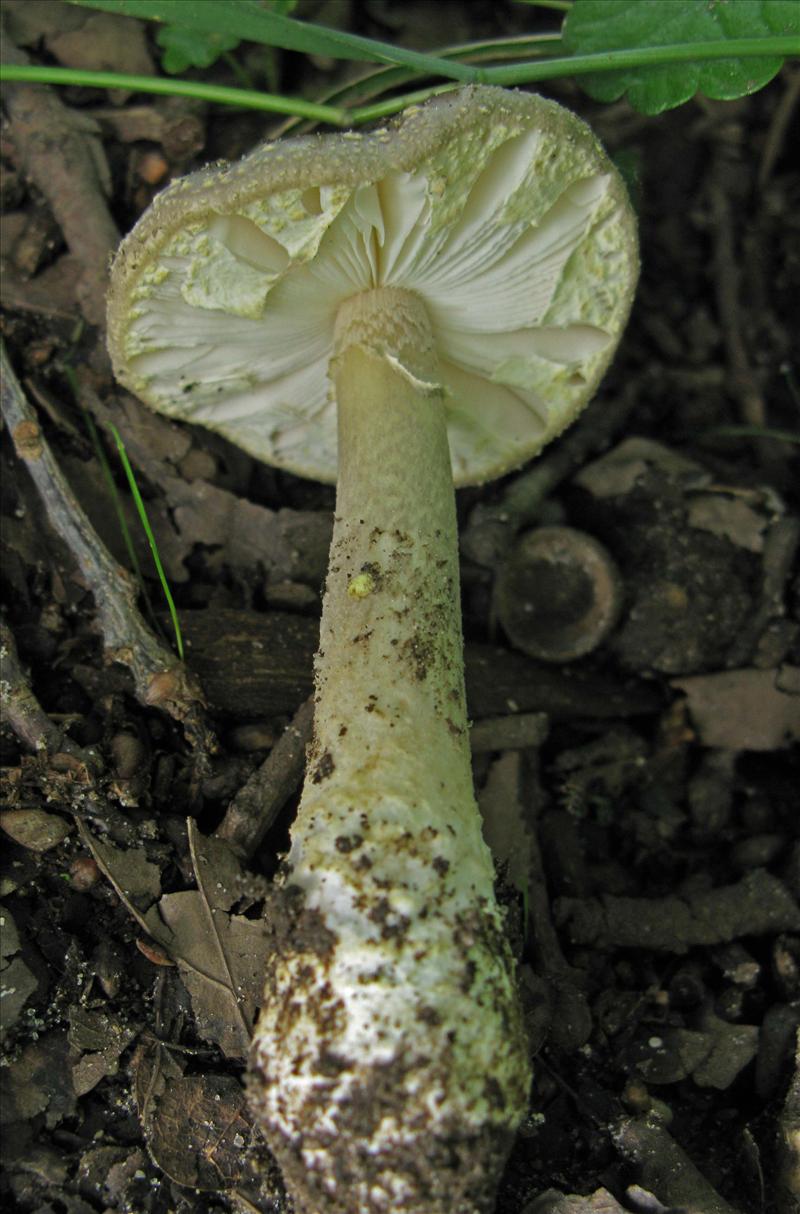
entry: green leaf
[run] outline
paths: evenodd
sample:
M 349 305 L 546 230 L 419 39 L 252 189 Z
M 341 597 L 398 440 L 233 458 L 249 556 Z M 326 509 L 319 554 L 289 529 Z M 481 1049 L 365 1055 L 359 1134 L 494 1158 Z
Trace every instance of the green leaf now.
M 678 44 L 723 43 L 734 38 L 751 40 L 755 50 L 759 39 L 774 35 L 800 35 L 800 3 L 796 0 L 594 0 L 576 0 L 564 22 L 562 37 L 571 53 L 578 55 Z M 758 91 L 779 72 L 784 58 L 766 53 L 763 57 L 729 58 L 652 66 L 639 65 L 622 70 L 583 76 L 580 84 L 596 100 L 615 101 L 627 93 L 630 104 L 641 113 L 656 114 L 686 102 L 698 92 L 712 99 L 729 100 Z
M 190 68 L 206 68 L 212 65 L 224 52 L 232 50 L 239 44 L 239 38 L 221 33 L 208 33 L 167 25 L 159 29 L 155 39 L 162 50 L 161 62 L 165 71 L 171 74 L 179 74 Z
M 248 40 L 306 54 L 361 61 L 403 64 L 425 73 L 439 75 L 444 78 L 473 82 L 481 78 L 478 69 L 334 29 L 300 21 L 264 7 L 256 0 L 70 0 L 72 4 L 127 16 L 153 20 L 203 33 L 225 32 L 242 40 Z

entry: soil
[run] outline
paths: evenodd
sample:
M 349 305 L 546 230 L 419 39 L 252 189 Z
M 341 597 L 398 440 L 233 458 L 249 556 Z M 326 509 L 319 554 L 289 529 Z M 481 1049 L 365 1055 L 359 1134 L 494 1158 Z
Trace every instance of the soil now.
M 536 1072 L 530 1104 L 498 1198 L 497 1214 L 593 1210 L 794 1211 L 800 1194 L 800 1080 L 793 1066 L 800 1018 L 800 752 L 800 630 L 797 301 L 800 296 L 800 170 L 796 158 L 800 74 L 788 67 L 761 94 L 731 104 L 696 100 L 656 119 L 590 101 L 570 82 L 544 90 L 591 122 L 628 179 L 641 220 L 642 280 L 630 325 L 612 370 L 582 420 L 534 464 L 494 485 L 459 493 L 464 621 L 475 777 L 521 967 Z M 266 469 L 213 435 L 155 417 L 112 383 L 101 323 L 108 253 L 166 181 L 218 155 L 237 156 L 267 132 L 264 117 L 168 99 L 22 85 L 8 87 L 2 137 L 4 409 L 2 464 L 3 627 L 2 826 L 3 1207 L 38 1214 L 204 1214 L 224 1210 L 286 1211 L 279 1174 L 252 1125 L 240 1083 L 269 932 L 270 884 L 288 837 L 312 715 L 307 704 L 333 504 L 332 490 Z M 137 72 L 159 64 L 159 47 L 140 23 L 55 4 L 6 4 L 7 56 Z M 423 48 L 523 30 L 531 18 L 525 5 L 373 2 L 334 7 L 351 29 Z M 581 566 L 559 590 L 565 633 L 535 593 L 552 575 L 525 577 L 526 534 L 539 523 L 589 533 L 612 573 Z M 342 79 L 342 65 L 240 49 L 210 76 L 234 84 L 233 68 L 316 97 Z M 113 427 L 121 434 L 140 486 L 186 639 L 186 667 L 176 664 L 170 620 L 116 452 Z M 524 585 L 507 632 L 494 586 Z M 115 489 L 146 594 L 137 584 L 111 489 Z M 592 598 L 611 589 L 619 601 L 600 610 Z M 541 655 L 542 629 L 559 659 Z

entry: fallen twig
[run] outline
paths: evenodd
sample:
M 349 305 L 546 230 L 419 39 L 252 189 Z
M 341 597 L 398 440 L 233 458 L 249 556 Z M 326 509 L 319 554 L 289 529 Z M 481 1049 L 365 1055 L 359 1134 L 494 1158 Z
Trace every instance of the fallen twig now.
M 110 191 L 110 177 L 95 123 L 64 106 L 54 90 L 44 85 L 25 83 L 7 83 L 3 89 L 3 97 L 9 119 L 10 132 L 19 165 L 26 176 L 46 198 L 70 250 L 80 261 L 83 271 L 77 292 L 82 311 L 88 322 L 103 326 L 105 318 L 105 296 L 110 258 L 120 238 L 104 199 Z M 5 37 L 2 55 L 4 63 L 24 63 L 28 58 Z
M 800 909 L 784 884 L 765 869 L 755 869 L 738 883 L 706 891 L 651 899 L 610 896 L 588 899 L 561 898 L 555 906 L 557 924 L 573 945 L 591 945 L 599 949 L 624 948 L 643 948 L 681 954 L 696 946 L 724 943 L 745 936 L 755 936 L 800 928 Z
M 314 709 L 313 697 L 309 697 L 300 707 L 264 762 L 253 774 L 236 794 L 215 834 L 227 842 L 242 860 L 253 856 L 287 800 L 298 787 L 304 772 L 306 760 L 306 748 L 311 739 Z
M 786 70 L 784 74 L 785 88 L 782 96 L 775 109 L 764 143 L 758 171 L 758 186 L 762 189 L 766 186 L 785 145 L 787 134 L 791 128 L 791 124 L 800 99 L 800 70 Z
M 131 823 L 108 799 L 102 789 L 103 766 L 100 756 L 92 750 L 83 748 L 61 731 L 44 710 L 30 687 L 19 657 L 13 633 L 5 622 L 0 621 L 0 697 L 3 719 L 26 748 L 47 759 L 44 766 L 25 769 L 47 785 L 49 798 L 57 801 L 62 810 L 71 812 L 81 821 L 90 821 L 119 842 L 130 844 L 137 838 Z M 11 773 L 11 779 L 3 784 L 3 800 L 11 806 L 14 800 L 14 779 Z
M 79 749 L 71 740 L 66 738 L 44 710 L 29 686 L 19 659 L 15 640 L 11 630 L 4 622 L 0 621 L 0 696 L 4 719 L 24 746 L 36 752 L 46 751 L 52 754 L 61 751 L 79 756 Z
M 310 617 L 274 611 L 263 613 L 247 610 L 215 607 L 211 609 L 185 609 L 180 616 L 191 667 L 196 671 L 215 712 L 240 720 L 254 720 L 295 711 L 311 690 L 312 658 L 318 639 L 318 622 Z M 508 649 L 470 642 L 466 647 L 466 676 L 468 708 L 471 718 L 504 717 L 510 714 L 544 712 L 554 721 L 596 716 L 603 719 L 651 714 L 659 709 L 664 701 L 656 685 L 639 680 L 622 680 L 570 672 L 536 662 Z
M 24 462 L 42 499 L 52 527 L 69 548 L 93 596 L 107 658 L 130 668 L 139 701 L 149 707 L 160 707 L 183 724 L 188 741 L 202 754 L 214 748 L 213 739 L 204 721 L 202 692 L 184 666 L 149 631 L 136 609 L 134 583 L 127 571 L 117 564 L 97 536 L 50 451 L 34 413 L 16 377 L 3 344 L 1 351 L 2 371 L 2 415 L 20 460 Z
M 764 392 L 748 348 L 742 302 L 743 286 L 732 199 L 737 195 L 729 189 L 733 175 L 741 173 L 742 167 L 720 143 L 713 161 L 708 191 L 713 247 L 714 282 L 718 315 L 724 343 L 727 368 L 727 386 L 737 405 L 742 423 L 762 429 L 768 425 L 768 413 Z M 788 478 L 781 444 L 761 438 L 753 442 L 760 463 L 777 485 L 783 486 Z

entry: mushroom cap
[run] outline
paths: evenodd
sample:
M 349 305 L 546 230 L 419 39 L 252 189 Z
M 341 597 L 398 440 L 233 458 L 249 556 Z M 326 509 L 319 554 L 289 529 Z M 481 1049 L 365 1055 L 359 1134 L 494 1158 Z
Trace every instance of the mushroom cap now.
M 494 587 L 494 606 L 504 630 L 517 649 L 543 661 L 561 663 L 577 660 L 596 649 L 610 634 L 618 621 L 622 607 L 623 583 L 615 563 L 609 552 L 591 535 L 570 527 L 556 525 L 539 527 L 522 535 L 498 569 Z
M 414 292 L 425 301 L 437 349 L 455 484 L 480 483 L 522 464 L 565 428 L 590 399 L 616 348 L 630 309 L 638 272 L 636 222 L 621 179 L 590 129 L 569 110 L 533 94 L 474 85 L 406 110 L 392 126 L 371 131 L 308 136 L 265 143 L 236 163 L 213 165 L 174 182 L 158 196 L 122 244 L 113 265 L 109 307 L 109 346 L 117 378 L 156 411 L 213 428 L 257 458 L 300 475 L 331 482 L 336 480 L 336 400 L 329 372 L 338 306 L 362 291 L 391 286 Z

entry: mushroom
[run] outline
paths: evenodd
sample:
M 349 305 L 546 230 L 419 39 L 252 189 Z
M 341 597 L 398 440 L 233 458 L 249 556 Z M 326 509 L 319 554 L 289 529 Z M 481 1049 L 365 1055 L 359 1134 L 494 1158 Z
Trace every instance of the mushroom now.
M 574 661 L 593 651 L 610 635 L 619 620 L 623 599 L 623 582 L 615 562 L 605 547 L 591 535 L 571 527 L 550 525 L 539 527 L 521 536 L 497 570 L 493 595 L 493 606 L 506 634 L 517 649 L 540 660 L 559 663 Z
M 216 429 L 259 459 L 298 474 L 337 483 L 336 512 L 316 667 L 315 734 L 283 879 L 283 905 L 250 1059 L 249 1095 L 299 1211 L 305 1214 L 471 1214 L 491 1210 L 498 1177 L 527 1102 L 530 1068 L 514 965 L 473 792 L 464 691 L 454 486 L 484 481 L 524 462 L 564 428 L 586 403 L 612 356 L 630 308 L 637 272 L 635 222 L 621 180 L 589 129 L 566 109 L 534 95 L 474 86 L 407 110 L 392 128 L 266 143 L 234 165 L 212 166 L 167 187 L 123 243 L 114 265 L 109 311 L 110 349 L 118 378 L 154 409 Z

